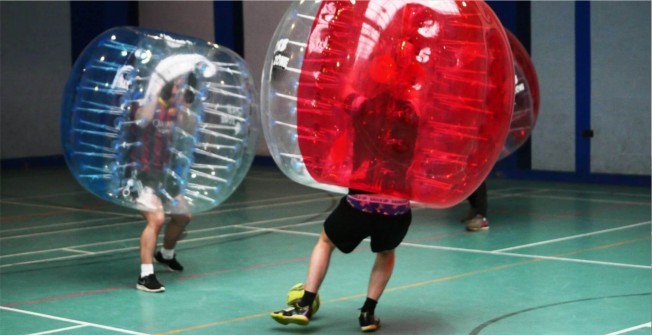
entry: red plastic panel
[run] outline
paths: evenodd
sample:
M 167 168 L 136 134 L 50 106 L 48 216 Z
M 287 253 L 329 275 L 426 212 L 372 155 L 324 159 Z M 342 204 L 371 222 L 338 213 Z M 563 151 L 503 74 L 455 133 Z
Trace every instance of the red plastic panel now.
M 314 22 L 304 57 L 297 95 L 297 129 L 302 157 L 310 174 L 318 182 L 370 191 L 426 203 L 434 207 L 450 207 L 465 199 L 486 177 L 499 155 L 509 126 L 514 100 L 514 67 L 511 53 L 504 30 L 495 15 L 483 1 L 378 1 L 323 1 Z

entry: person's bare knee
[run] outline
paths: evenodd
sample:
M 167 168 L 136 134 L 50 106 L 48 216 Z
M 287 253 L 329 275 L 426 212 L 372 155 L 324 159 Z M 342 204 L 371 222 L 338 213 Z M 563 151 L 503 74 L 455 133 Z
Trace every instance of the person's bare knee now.
M 161 228 L 165 221 L 165 214 L 162 212 L 144 212 L 143 215 L 145 217 L 147 225 L 158 230 Z
M 322 231 L 319 238 L 317 245 L 318 246 L 324 248 L 328 248 L 332 250 L 333 250 L 335 249 L 335 245 L 333 243 L 328 237 L 324 231 Z

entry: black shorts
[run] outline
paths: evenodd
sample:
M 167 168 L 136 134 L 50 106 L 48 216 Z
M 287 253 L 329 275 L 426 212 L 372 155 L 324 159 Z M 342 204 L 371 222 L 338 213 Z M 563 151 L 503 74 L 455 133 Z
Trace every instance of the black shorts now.
M 395 249 L 402 241 L 406 235 L 412 219 L 411 211 L 398 215 L 385 215 L 374 213 L 369 213 L 358 210 L 352 207 L 348 202 L 345 195 L 340 201 L 338 205 L 335 209 L 324 222 L 324 231 L 328 237 L 338 249 L 344 253 L 350 253 L 358 246 L 363 239 L 371 237 L 371 248 L 372 252 L 380 252 Z

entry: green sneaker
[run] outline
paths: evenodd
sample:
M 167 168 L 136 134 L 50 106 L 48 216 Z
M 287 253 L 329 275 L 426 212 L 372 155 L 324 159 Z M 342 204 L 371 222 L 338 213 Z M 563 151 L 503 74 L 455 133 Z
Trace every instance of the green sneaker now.
M 300 325 L 305 326 L 309 324 L 312 315 L 312 311 L 310 306 L 303 307 L 296 305 L 297 306 L 292 306 L 282 310 L 271 313 L 271 317 L 276 321 L 284 325 L 291 323 Z

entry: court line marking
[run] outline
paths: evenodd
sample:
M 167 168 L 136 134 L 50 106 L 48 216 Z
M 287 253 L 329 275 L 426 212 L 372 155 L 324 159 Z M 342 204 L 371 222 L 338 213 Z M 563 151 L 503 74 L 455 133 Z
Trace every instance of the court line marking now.
M 214 214 L 218 214 L 245 209 L 254 209 L 267 208 L 281 206 L 288 204 L 294 205 L 300 203 L 312 202 L 318 200 L 331 198 L 334 196 L 329 193 L 312 193 L 305 195 L 298 195 L 269 199 L 263 199 L 251 201 L 247 201 L 238 203 L 224 204 L 227 208 L 220 207 L 220 209 L 194 214 L 195 217 L 200 216 L 204 216 Z M 129 224 L 142 221 L 130 221 L 122 223 L 117 223 L 90 227 L 76 228 L 51 232 L 43 232 L 30 234 L 10 236 L 0 237 L 0 240 L 18 238 L 24 238 L 52 233 L 63 233 L 81 230 L 96 229 L 106 228 L 108 226 Z M 492 197 L 488 197 L 491 199 L 520 196 L 524 196 L 537 197 L 535 193 L 549 192 L 549 189 L 539 190 L 534 189 L 530 192 L 517 192 L 510 194 L 502 194 Z M 241 205 L 248 205 L 254 203 L 277 201 L 281 199 L 286 200 L 297 198 L 302 198 L 317 195 L 318 197 L 297 202 L 298 201 L 289 202 L 275 203 L 256 206 L 237 207 Z M 619 202 L 611 200 L 591 199 L 583 199 L 581 200 L 593 201 L 632 204 L 631 202 Z M 86 212 L 93 212 L 103 214 L 111 214 L 112 212 L 97 211 L 89 210 L 82 210 Z M 415 210 L 422 209 L 431 209 L 429 207 L 417 204 Z M 120 213 L 119 215 L 123 217 L 130 217 L 139 216 L 136 214 L 126 214 Z M 23 229 L 39 229 L 44 226 L 36 226 L 38 227 L 22 228 Z M 561 197 L 560 199 L 569 200 L 578 198 Z M 12 230 L 3 230 L 4 233 Z M 556 198 L 554 197 L 544 196 L 547 198 Z M 67 207 L 55 207 L 64 209 Z M 66 225 L 69 223 L 63 223 Z
M 79 325 L 88 326 L 127 334 L 140 335 L 148 335 L 150 334 L 140 332 L 132 331 L 120 328 L 108 326 L 92 323 L 71 319 L 40 313 L 34 312 L 13 308 L 8 307 L 0 306 L 0 310 L 4 310 L 9 311 L 31 315 L 50 319 L 72 323 Z
M 514 266 L 547 260 L 559 260 L 562 258 L 556 257 L 532 257 L 532 255 L 526 255 L 502 253 L 493 253 L 485 251 L 479 253 L 485 253 L 503 255 L 515 255 L 521 257 L 532 258 L 525 261 L 498 266 L 487 269 L 479 270 L 425 281 L 387 289 L 386 292 L 388 292 L 430 284 L 469 276 L 487 272 L 500 270 Z M 229 323 L 255 318 L 269 314 L 269 312 L 265 312 L 252 315 L 195 326 L 188 328 L 174 330 L 158 334 L 171 334 L 189 331 Z M 243 226 L 243 228 L 252 229 L 255 231 L 273 231 L 285 233 L 318 236 L 319 234 L 315 233 L 291 231 L 282 230 L 277 228 L 263 228 Z M 346 300 L 366 296 L 366 292 L 361 294 L 329 300 L 324 303 Z M 601 249 L 623 244 L 624 242 L 613 244 L 590 249 L 575 251 L 569 254 L 584 252 L 590 250 Z M 474 252 L 478 250 L 443 247 L 448 250 Z M 300 225 L 307 225 L 315 223 L 321 223 L 322 220 L 297 224 Z M 410 244 L 404 244 L 408 246 L 425 247 L 433 247 L 433 246 Z M 612 265 L 616 263 L 597 262 L 589 261 L 593 263 L 608 264 Z M 441 247 L 434 247 L 433 249 L 444 249 Z M 369 243 L 369 238 L 364 240 Z M 297 225 L 285 225 L 289 227 Z M 6 307 L 0 307 L 6 309 Z
M 93 255 L 96 253 L 92 252 L 86 251 L 74 249 L 72 248 L 62 248 L 61 250 L 70 252 L 75 253 L 77 253 L 89 255 Z
M 68 233 L 73 232 L 78 232 L 97 229 L 110 228 L 122 226 L 126 225 L 139 224 L 144 224 L 144 220 L 143 219 L 139 220 L 133 220 L 124 222 L 114 223 L 109 223 L 100 225 L 85 227 L 80 227 L 58 230 L 41 232 L 0 237 L 0 241 L 5 240 L 17 239 L 22 238 L 27 238 L 45 235 L 51 235 Z
M 501 253 L 501 252 L 514 250 L 553 243 L 574 239 L 579 238 L 602 234 L 636 227 L 644 225 L 651 225 L 652 221 L 645 221 L 634 224 L 614 228 L 606 229 L 588 233 L 580 234 L 549 240 L 543 241 L 511 247 L 493 250 L 492 252 Z
M 554 302 L 525 308 L 500 315 L 484 322 L 475 327 L 468 335 L 477 335 L 483 332 L 483 330 L 491 326 L 504 320 L 522 315 L 528 313 L 536 313 L 543 309 L 554 308 L 569 304 L 574 304 L 591 303 L 591 302 L 609 299 L 632 298 L 636 298 L 644 296 L 650 296 L 649 292 L 644 293 L 625 294 L 606 296 L 597 296 Z
M 456 251 L 492 255 L 496 255 L 526 258 L 530 258 L 538 260 L 546 260 L 566 262 L 581 263 L 600 265 L 619 267 L 635 268 L 648 270 L 652 269 L 652 266 L 622 263 L 597 261 L 591 260 L 568 258 L 553 256 L 548 256 L 528 254 L 524 254 L 501 252 L 496 252 L 473 249 L 467 249 L 451 247 L 436 246 L 410 243 L 402 244 L 403 245 L 420 248 L 432 249 L 437 250 Z M 649 237 L 633 240 L 634 241 L 649 239 Z
M 62 328 L 46 331 L 35 333 L 27 334 L 30 335 L 40 335 L 51 334 L 69 330 L 88 327 L 87 325 L 75 325 L 77 326 L 73 326 Z
M 507 187 L 505 188 L 495 188 L 488 191 L 488 193 L 501 193 L 506 190 L 510 191 L 519 190 L 543 190 L 551 192 L 564 193 L 576 193 L 585 194 L 604 195 L 611 196 L 613 195 L 628 196 L 644 198 L 650 198 L 650 194 L 641 193 L 621 192 L 600 191 L 596 191 L 565 189 L 546 188 L 526 187 Z
M 509 264 L 492 267 L 485 269 L 468 272 L 419 282 L 385 289 L 385 293 L 431 284 L 441 282 L 462 278 L 484 273 L 496 271 L 520 265 L 536 262 L 538 260 L 529 260 Z M 172 330 L 154 334 L 155 335 L 167 335 L 180 333 L 222 325 L 251 319 L 269 315 L 272 311 L 271 310 L 266 312 L 214 322 L 190 327 Z M 358 294 L 346 296 L 338 298 L 322 301 L 322 304 L 344 301 L 364 297 L 368 294 L 366 292 Z
M 68 195 L 83 194 L 88 194 L 88 191 L 82 190 L 78 191 L 64 192 L 57 193 L 54 193 L 42 194 L 31 196 L 22 196 L 24 197 L 19 196 L 6 198 L 6 200 L 17 201 L 21 200 L 36 199 L 46 198 L 59 197 Z
M 95 246 L 132 241 L 138 241 L 139 237 L 126 239 L 111 241 L 93 243 L 81 245 L 28 252 L 16 254 L 0 255 L 0 258 L 14 257 L 31 255 L 43 253 L 49 253 L 55 251 L 61 251 L 65 249 L 78 249 L 84 247 Z M 294 218 L 313 217 L 317 214 L 305 214 L 300 216 L 255 221 L 244 224 L 238 224 L 226 226 L 194 230 L 192 233 L 233 228 L 238 228 L 242 229 L 248 225 L 267 223 L 278 221 L 283 221 Z M 90 255 L 84 254 L 77 254 L 73 255 L 54 257 L 30 261 L 2 264 L 0 268 L 23 265 L 35 264 L 53 261 L 66 260 L 87 257 Z M 178 244 L 183 244 L 191 242 L 211 240 L 235 236 L 239 236 L 259 233 L 262 231 L 247 231 L 240 232 L 207 236 L 196 238 L 187 238 L 178 242 Z M 138 245 L 133 247 L 129 247 L 109 249 L 100 251 L 92 252 L 92 256 L 136 250 L 140 248 Z M 283 227 L 303 226 L 313 224 L 322 223 L 323 219 L 313 221 L 287 225 Z M 158 243 L 159 247 L 163 243 Z
M 132 238 L 99 242 L 55 248 L 12 254 L 8 254 L 0 255 L 0 258 L 24 256 L 42 253 L 48 253 L 61 250 L 66 248 L 77 249 L 87 247 L 91 247 L 103 245 L 133 241 L 139 241 L 141 237 L 134 237 Z M 272 223 L 278 221 L 282 221 L 307 218 L 309 217 L 313 217 L 317 214 L 304 214 L 288 217 L 269 219 L 261 220 L 238 224 L 191 230 L 188 232 L 193 234 L 197 233 L 234 228 L 242 228 L 243 226 Z M 187 238 L 177 242 L 180 243 L 185 243 L 194 241 L 198 239 Z M 309 222 L 304 222 L 300 223 L 287 225 L 288 227 L 305 225 Z M 318 221 L 310 221 L 309 224 L 313 224 L 316 222 L 323 222 L 323 220 Z M 224 235 L 215 235 L 214 238 L 218 238 Z M 116 251 L 121 249 L 112 249 Z
M 475 253 L 489 255 L 498 255 L 525 258 L 531 258 L 537 260 L 547 260 L 571 262 L 594 264 L 611 266 L 646 269 L 652 269 L 652 266 L 647 266 L 632 264 L 588 260 L 558 257 L 554 256 L 547 256 L 527 254 L 523 254 L 499 252 L 488 251 L 484 250 L 439 246 L 403 242 L 399 245 L 404 246 L 449 251 L 455 251 L 471 253 Z M 300 235 L 319 236 L 319 233 L 299 232 L 284 230 L 277 228 L 270 228 L 248 227 L 246 229 L 262 230 L 272 232 Z M 644 237 L 644 238 L 633 240 L 634 241 L 649 239 L 649 237 Z M 366 237 L 365 242 L 370 242 L 370 239 Z
M 41 208 L 56 209 L 63 210 L 71 212 L 86 212 L 103 214 L 123 216 L 130 216 L 134 214 L 116 212 L 108 211 L 102 211 L 90 209 L 86 209 L 73 207 L 52 205 L 48 205 L 28 203 L 23 203 L 19 201 L 9 201 L 0 199 L 0 204 L 6 204 L 22 206 L 34 207 Z
M 17 201 L 22 200 L 35 199 L 59 197 L 68 195 L 83 194 L 91 194 L 88 191 L 81 189 L 82 190 L 74 191 L 53 193 L 41 194 L 30 196 L 20 196 L 6 197 L 5 200 Z M 276 181 L 280 179 L 288 181 L 292 181 L 283 174 L 279 172 L 273 171 L 255 171 L 251 170 L 248 174 L 246 178 L 252 178 L 252 179 L 265 181 L 266 180 L 272 181 Z M 265 174 L 266 175 L 270 175 L 270 178 L 266 178 Z M 72 179 L 73 175 L 70 175 L 72 181 L 77 182 Z M 256 176 L 256 174 L 260 174 L 260 176 Z
M 273 228 L 253 227 L 252 225 L 271 222 L 288 220 L 288 218 L 276 218 L 278 219 L 261 220 L 244 224 L 238 224 L 220 227 L 202 229 L 203 231 L 216 230 L 231 228 L 245 228 L 249 231 L 207 236 L 198 238 L 181 240 L 177 243 L 185 243 L 217 239 L 235 236 L 239 236 L 253 234 L 259 232 L 277 232 L 287 234 L 310 236 L 319 236 L 319 233 L 315 233 L 285 230 L 284 228 L 322 223 L 323 219 L 296 224 L 291 224 Z M 453 251 L 493 255 L 500 255 L 525 258 L 594 264 L 623 267 L 646 269 L 652 269 L 652 266 L 647 266 L 632 264 L 609 262 L 547 256 L 527 254 L 522 254 L 492 251 L 451 247 L 429 245 L 403 242 L 401 245 L 438 250 Z M 24 262 L 1 264 L 0 268 L 23 265 L 34 264 L 52 261 L 72 259 L 84 257 L 88 257 L 88 255 L 78 255 L 63 256 Z M 111 253 L 123 252 L 138 249 L 139 245 L 134 247 L 118 248 L 94 252 L 93 256 Z M 131 238 L 116 241 L 102 242 L 84 245 L 65 247 L 70 248 L 78 249 L 85 246 L 94 246 L 113 243 L 138 240 L 140 238 Z M 61 250 L 61 248 L 53 249 L 27 253 L 8 255 L 0 255 L 1 258 Z M 306 214 L 294 217 L 295 218 L 313 216 L 317 214 Z M 364 240 L 368 242 L 369 238 Z
M 91 223 L 99 221 L 114 220 L 119 219 L 123 219 L 125 218 L 120 216 L 118 217 L 104 217 L 93 219 L 88 219 L 84 220 L 63 222 L 54 224 L 46 224 L 38 226 L 33 226 L 20 228 L 6 229 L 1 229 L 0 233 L 15 232 L 34 230 L 47 228 L 67 226 L 71 225 L 80 224 Z M 137 213 L 132 216 L 137 217 Z
M 541 195 L 536 195 L 537 193 L 556 192 L 556 190 L 550 189 L 507 188 L 507 190 L 524 189 L 525 191 L 511 193 L 504 193 L 505 189 L 489 193 L 495 193 L 495 195 L 490 194 L 489 199 L 496 199 L 519 196 L 563 200 L 570 200 L 609 203 L 635 205 L 643 205 L 650 206 L 650 202 L 643 202 L 623 201 L 604 199 L 588 199 L 576 197 L 551 196 Z M 236 210 L 239 208 L 231 208 L 231 207 L 248 204 L 273 201 L 277 201 L 281 199 L 305 198 L 307 196 L 319 196 L 315 200 L 325 198 L 329 198 L 343 196 L 340 194 L 333 194 L 325 191 L 313 193 L 296 195 L 271 199 L 262 199 L 251 201 L 229 203 L 225 203 L 218 207 L 220 209 L 195 214 L 195 216 L 202 216 L 219 213 L 223 213 L 226 210 Z M 128 217 L 136 215 L 129 213 L 120 213 L 108 211 L 100 211 L 89 209 L 83 209 L 61 206 L 28 204 L 12 201 L 8 201 L 0 199 L 0 203 L 5 203 L 26 206 L 42 207 L 47 208 L 96 213 L 101 214 L 125 216 Z M 415 207 L 433 209 L 421 204 L 415 204 Z M 248 209 L 257 207 L 245 207 Z
M 43 235 L 65 233 L 96 229 L 108 228 L 137 223 L 144 224 L 144 219 L 139 219 L 130 221 L 113 223 L 88 227 L 82 227 L 65 229 L 53 231 L 48 231 L 28 234 L 16 235 L 0 237 L 0 240 L 3 240 L 19 238 L 26 238 Z M 324 198 L 316 198 L 314 199 L 307 199 L 302 201 L 280 202 L 255 206 L 228 208 L 222 209 L 208 213 L 208 212 L 194 214 L 193 217 L 203 216 L 210 214 L 221 214 L 246 209 L 248 210 L 253 209 L 261 209 L 289 205 L 312 202 L 320 200 L 324 200 Z M 139 217 L 139 214 L 131 214 L 131 217 Z M 33 229 L 39 229 L 47 226 L 40 226 L 38 227 L 33 227 Z M 2 231 L 6 233 L 6 230 Z
M 643 324 L 625 329 L 618 331 L 606 334 L 604 335 L 616 335 L 623 334 L 636 330 L 643 328 L 652 328 L 652 322 L 648 322 Z
M 518 262 L 496 266 L 484 269 L 467 272 L 438 278 L 417 282 L 400 286 L 387 288 L 384 292 L 387 293 L 436 283 L 468 277 L 480 274 L 498 271 L 518 266 L 539 262 L 546 260 L 545 258 L 537 258 Z M 155 334 L 156 335 L 167 335 L 180 333 L 222 325 L 260 317 L 268 315 L 273 311 L 269 311 L 241 317 L 240 317 L 184 328 L 172 330 Z M 366 297 L 367 292 L 358 294 L 346 296 L 338 298 L 322 301 L 322 304 L 349 300 Z M 590 249 L 576 251 L 575 253 L 583 252 Z M 369 238 L 363 241 L 369 242 Z M 603 246 L 605 247 L 609 247 L 614 245 Z
M 118 290 L 124 287 L 110 287 L 106 288 L 97 290 L 81 292 L 67 294 L 58 296 L 42 298 L 34 300 L 10 303 L 1 305 L 1 306 L 6 307 L 13 307 L 26 305 L 31 304 L 35 304 L 63 299 L 67 299 L 71 298 L 82 297 L 97 294 L 105 293 Z
M 270 207 L 275 207 L 289 204 L 291 205 L 299 203 L 332 198 L 332 196 L 324 192 L 320 193 L 316 193 L 293 195 L 284 197 L 270 198 L 221 204 L 213 210 L 194 214 L 194 216 L 203 216 L 213 214 L 217 214 L 242 209 L 256 209 Z M 82 210 L 78 208 L 59 206 L 47 205 L 34 205 L 27 203 L 20 203 L 21 206 L 26 206 L 45 207 L 64 210 L 69 210 L 72 212 L 80 211 L 89 212 L 97 214 L 105 214 L 110 215 L 115 212 L 110 212 L 98 211 L 90 209 L 84 209 Z M 140 217 L 140 215 L 136 209 L 133 209 L 134 213 L 120 213 L 120 217 Z M 42 227 L 50 227 L 55 225 L 43 225 L 37 227 L 19 228 L 22 229 L 38 229 Z M 258 203 L 265 203 L 268 202 L 272 202 L 271 204 L 267 204 L 256 206 L 250 206 L 251 204 Z M 274 201 L 278 201 L 280 200 L 286 200 L 289 202 L 274 203 Z M 303 201 L 289 201 L 296 198 L 303 199 Z M 319 197 L 312 199 L 304 199 L 308 197 L 316 196 L 315 195 Z M 2 229 L 3 232 L 11 230 L 6 229 Z M 64 225 L 68 225 L 70 223 L 63 223 Z M 0 203 L 4 202 L 0 199 Z M 61 225 L 59 222 L 57 225 Z
M 524 195 L 528 197 L 539 198 L 549 199 L 562 200 L 568 200 L 588 202 L 608 203 L 632 205 L 651 206 L 652 204 L 649 202 L 625 201 L 605 199 L 595 199 L 589 198 L 571 197 L 557 196 L 535 195 L 528 195 Z

